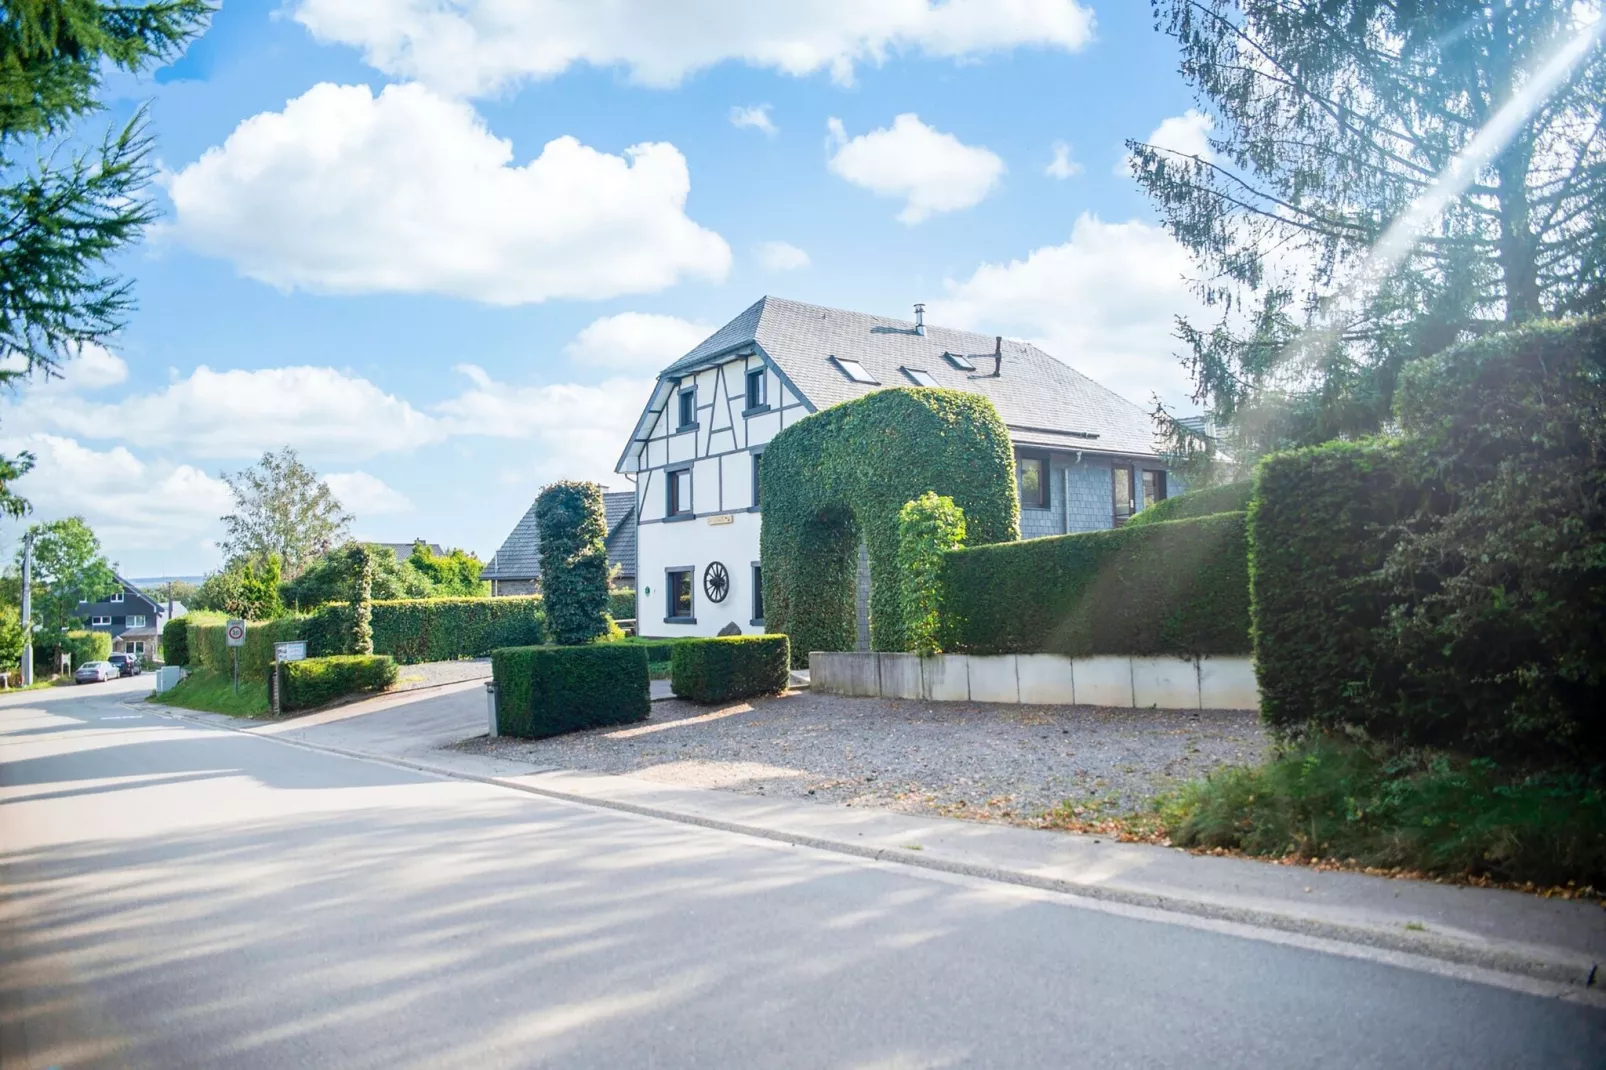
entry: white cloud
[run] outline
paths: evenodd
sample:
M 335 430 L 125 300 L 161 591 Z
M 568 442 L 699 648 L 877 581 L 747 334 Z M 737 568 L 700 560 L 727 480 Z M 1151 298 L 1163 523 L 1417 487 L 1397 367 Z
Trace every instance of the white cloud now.
M 345 509 L 361 520 L 374 515 L 404 513 L 414 511 L 413 503 L 404 495 L 371 474 L 359 470 L 345 473 L 331 473 L 323 476 L 323 480 Z
M 778 130 L 770 116 L 771 107 L 768 103 L 752 106 L 732 106 L 729 115 L 729 121 L 738 128 L 750 127 L 761 131 L 769 137 L 777 136 Z
M 1185 250 L 1160 228 L 1142 222 L 1106 223 L 1086 213 L 1077 220 L 1068 243 L 1034 249 L 1025 259 L 1003 264 L 983 263 L 966 281 L 947 281 L 947 298 L 933 304 L 930 321 L 1028 338 L 1061 360 L 1132 401 L 1145 405 L 1155 392 L 1171 402 L 1183 402 L 1188 392 L 1187 376 L 1175 357 L 1180 345 L 1172 336 L 1175 315 L 1196 312 L 1200 306 L 1183 281 L 1191 266 Z
M 128 378 L 128 366 L 122 358 L 99 344 L 87 343 L 78 348 L 76 355 L 60 363 L 57 376 L 48 379 L 37 370 L 31 380 L 18 381 L 18 387 L 27 383 L 36 389 L 43 388 L 80 391 L 101 389 L 123 383 Z M 20 373 L 27 372 L 27 361 L 21 354 L 11 352 L 0 358 L 0 370 Z
M 575 362 L 589 366 L 643 373 L 655 373 L 683 355 L 714 332 L 714 327 L 671 316 L 636 312 L 627 312 L 595 320 L 581 331 L 566 347 L 565 352 Z M 489 377 L 478 368 L 462 369 L 483 388 L 489 384 Z
M 1143 140 L 1146 144 L 1184 156 L 1196 156 L 1208 163 L 1214 158 L 1208 139 L 1213 126 L 1212 116 L 1191 108 L 1183 114 L 1166 118 Z M 1129 174 L 1129 164 L 1126 157 L 1116 168 L 1117 175 L 1125 176 Z
M 331 293 L 430 292 L 503 305 L 563 298 L 593 299 L 660 290 L 688 277 L 722 280 L 732 258 L 722 237 L 694 223 L 683 211 L 691 184 L 685 158 L 671 143 L 643 143 L 611 156 L 565 135 L 548 142 L 536 158 L 518 167 L 509 141 L 494 136 L 469 105 L 440 97 L 419 84 L 391 85 L 376 98 L 368 87 L 324 84 L 287 103 L 282 112 L 265 112 L 243 121 L 223 143 L 162 180 L 174 204 L 175 220 L 160 231 L 199 252 L 232 261 L 243 274 L 275 286 Z
M 756 249 L 759 262 L 764 269 L 774 272 L 786 271 L 808 267 L 811 261 L 807 252 L 802 249 L 783 241 L 767 241 L 759 244 Z
M 37 457 L 34 469 L 15 483 L 15 490 L 33 504 L 35 518 L 45 520 L 82 515 L 113 554 L 125 551 L 170 550 L 182 545 L 201 550 L 200 540 L 231 507 L 232 500 L 225 483 L 188 464 L 145 463 L 122 445 L 101 452 L 62 435 L 34 434 L 6 439 L 0 449 L 9 454 L 26 448 Z
M 0 405 L 4 427 L 70 434 L 85 439 L 126 439 L 146 448 L 162 448 L 208 458 L 247 458 L 285 444 L 310 453 L 355 458 L 413 448 L 443 437 L 434 420 L 368 380 L 330 368 L 302 366 L 267 369 L 216 371 L 202 365 L 190 376 L 176 380 L 161 390 L 100 402 L 74 396 L 52 396 L 49 403 L 22 404 L 29 396 Z
M 1074 52 L 1093 38 L 1093 13 L 1077 0 L 794 0 L 783 3 L 755 3 L 751 0 L 708 0 L 691 6 L 654 0 L 522 0 L 297 0 L 292 13 L 318 40 L 360 48 L 367 63 L 397 78 L 415 79 L 455 95 L 485 95 L 534 79 L 553 77 L 577 63 L 625 67 L 635 83 L 671 87 L 692 73 L 726 61 L 739 61 L 797 76 L 828 70 L 837 83 L 851 84 L 857 63 L 881 63 L 890 55 L 913 51 L 936 57 L 967 58 L 1028 45 Z
M 1045 174 L 1056 179 L 1064 180 L 1083 173 L 1083 165 L 1073 159 L 1070 145 L 1062 141 L 1052 145 L 1053 157 L 1045 169 Z
M 827 124 L 836 150 L 829 163 L 830 170 L 844 179 L 880 195 L 906 198 L 906 205 L 897 218 L 906 224 L 917 224 L 933 214 L 971 207 L 980 202 L 994 187 L 1005 170 L 1003 160 L 986 148 L 966 145 L 950 134 L 942 133 L 921 122 L 915 113 L 898 114 L 891 126 L 849 139 L 841 121 L 832 117 Z

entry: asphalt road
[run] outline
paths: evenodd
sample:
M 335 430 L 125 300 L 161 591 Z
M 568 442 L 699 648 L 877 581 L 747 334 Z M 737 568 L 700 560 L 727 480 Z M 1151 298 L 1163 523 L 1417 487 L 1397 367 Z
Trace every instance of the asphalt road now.
M 1606 1056 L 1606 1011 L 1373 962 L 1096 910 L 1066 899 L 426 776 L 146 714 L 119 704 L 148 690 L 149 679 L 0 698 L 0 1066 L 17 1067 L 717 1067 L 1601 1067 Z

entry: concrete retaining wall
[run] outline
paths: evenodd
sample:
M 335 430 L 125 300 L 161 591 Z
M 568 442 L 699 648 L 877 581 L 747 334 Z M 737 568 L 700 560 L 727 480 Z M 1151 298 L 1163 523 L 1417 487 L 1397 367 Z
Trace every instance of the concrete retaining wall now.
M 1251 658 L 1066 657 L 1052 654 L 1006 655 L 939 655 L 925 659 L 910 653 L 810 652 L 810 687 L 813 691 L 850 696 L 952 701 L 1188 709 L 1258 709 L 1258 686 Z

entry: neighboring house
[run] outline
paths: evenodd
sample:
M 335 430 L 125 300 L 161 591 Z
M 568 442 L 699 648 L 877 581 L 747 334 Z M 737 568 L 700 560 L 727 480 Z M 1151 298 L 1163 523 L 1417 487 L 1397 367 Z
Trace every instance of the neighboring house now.
M 1118 526 L 1136 511 L 1179 490 L 1158 450 L 1153 423 L 1144 410 L 1029 344 L 926 325 L 919 304 L 914 323 L 765 297 L 663 371 L 615 469 L 637 483 L 638 635 L 713 635 L 733 622 L 745 632 L 762 631 L 758 477 L 764 445 L 781 429 L 820 409 L 890 386 L 936 386 L 978 393 L 992 400 L 1014 439 L 1023 536 L 1028 538 Z M 722 564 L 724 598 L 714 604 L 705 575 L 714 563 Z M 867 598 L 867 566 L 861 553 L 860 600 Z
M 492 597 L 539 593 L 539 538 L 533 502 L 481 574 L 481 578 L 490 581 Z M 615 586 L 633 587 L 636 574 L 635 491 L 604 492 L 604 507 L 608 533 L 606 542 L 610 569 L 618 568 Z
M 412 555 L 415 544 L 421 540 L 415 540 L 414 542 L 402 543 L 370 543 L 370 547 L 387 549 L 393 552 L 399 561 L 405 561 Z M 431 554 L 438 557 L 446 555 L 446 551 L 438 544 L 426 543 L 426 547 Z
M 129 581 L 114 573 L 119 588 L 107 597 L 92 603 L 79 602 L 76 615 L 85 621 L 87 629 L 111 634 L 113 651 L 156 657 L 162 626 L 170 619 L 168 615 L 169 603 L 144 591 Z M 172 618 L 183 617 L 187 611 L 182 603 L 174 602 L 172 606 Z

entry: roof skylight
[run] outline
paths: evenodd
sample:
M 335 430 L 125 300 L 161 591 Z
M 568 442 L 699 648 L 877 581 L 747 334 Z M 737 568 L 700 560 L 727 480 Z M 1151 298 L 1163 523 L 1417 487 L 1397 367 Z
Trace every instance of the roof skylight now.
M 924 370 L 905 367 L 900 369 L 912 380 L 917 384 L 924 387 L 936 387 L 940 385 L 930 373 Z
M 857 383 L 872 385 L 878 385 L 878 381 L 858 361 L 836 357 L 832 357 L 832 359 L 848 378 Z
M 975 366 L 969 359 L 962 355 L 949 352 L 944 354 L 948 361 L 958 369 L 966 371 L 975 371 Z

